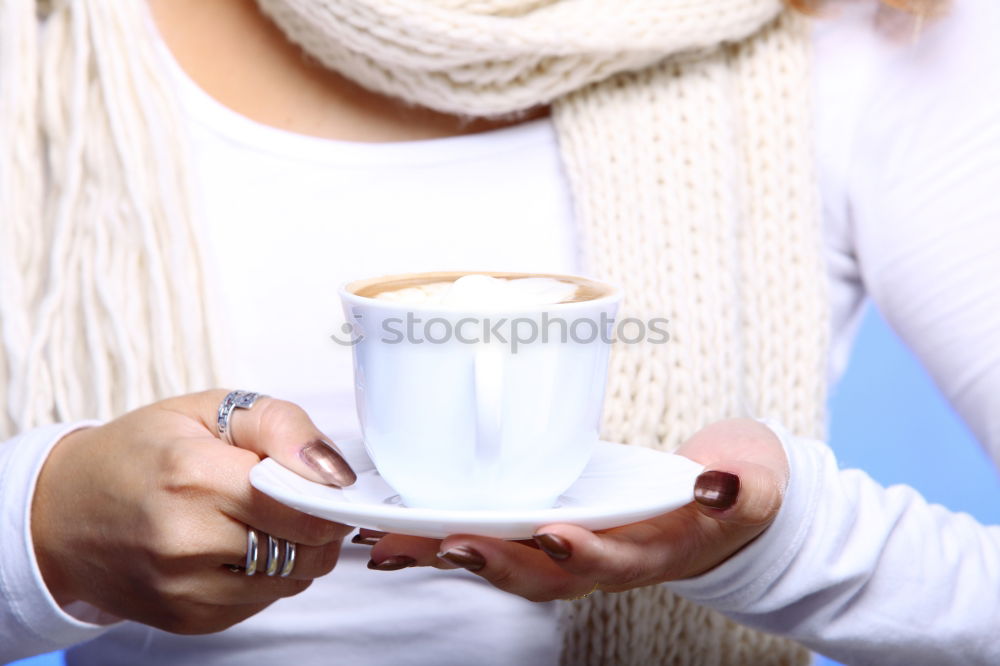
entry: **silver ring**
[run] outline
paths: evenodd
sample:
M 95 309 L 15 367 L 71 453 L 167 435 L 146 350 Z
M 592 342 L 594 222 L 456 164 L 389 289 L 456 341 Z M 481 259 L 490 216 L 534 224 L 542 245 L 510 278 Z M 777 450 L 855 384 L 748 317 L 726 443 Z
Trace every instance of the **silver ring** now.
M 258 566 L 259 544 L 259 537 L 257 531 L 252 528 L 248 528 L 247 535 L 247 550 L 245 559 L 244 572 L 246 576 L 251 576 L 255 575 Z
M 247 409 L 251 408 L 258 399 L 268 396 L 254 392 L 236 390 L 229 393 L 224 399 L 218 408 L 217 417 L 217 425 L 220 437 L 229 444 L 235 446 L 232 436 L 230 424 L 232 414 L 235 408 Z
M 267 535 L 267 558 L 265 568 L 265 572 L 267 576 L 273 576 L 277 573 L 279 565 L 279 561 L 278 557 L 279 553 L 279 541 L 270 535 Z
M 294 568 L 296 559 L 296 543 L 289 541 L 285 541 L 284 557 L 284 561 L 279 574 L 280 578 L 285 578 L 289 576 Z
M 268 576 L 286 578 L 290 576 L 295 567 L 297 547 L 294 542 L 275 538 L 270 535 L 248 527 L 247 532 L 247 548 L 244 566 L 227 565 L 228 569 L 235 573 L 242 573 L 248 576 L 253 576 L 260 570 Z M 262 567 L 260 560 L 260 547 L 262 539 L 262 535 L 267 537 L 267 555 Z M 279 558 L 279 553 L 282 549 L 280 544 L 283 544 L 283 557 Z

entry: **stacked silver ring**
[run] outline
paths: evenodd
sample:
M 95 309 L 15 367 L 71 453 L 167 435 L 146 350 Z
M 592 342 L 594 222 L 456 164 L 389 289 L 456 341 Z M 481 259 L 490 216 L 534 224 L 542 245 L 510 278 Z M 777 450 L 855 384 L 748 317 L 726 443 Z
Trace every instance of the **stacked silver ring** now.
M 268 576 L 288 577 L 294 569 L 296 556 L 296 543 L 289 541 L 275 538 L 267 534 L 267 552 L 263 567 L 261 567 L 259 558 L 261 541 L 259 530 L 248 527 L 245 562 L 243 568 L 233 565 L 229 566 L 230 570 L 252 576 L 260 569 Z M 230 425 L 230 420 L 235 409 L 251 409 L 257 400 L 267 396 L 255 392 L 243 391 L 230 391 L 220 405 L 217 414 L 217 424 L 220 437 L 229 444 L 235 446 Z M 283 556 L 279 560 L 279 555 L 283 550 Z
M 254 576 L 260 569 L 268 576 L 288 577 L 294 569 L 296 556 L 296 543 L 289 541 L 275 538 L 265 533 L 267 539 L 266 556 L 262 567 L 259 555 L 261 542 L 260 533 L 255 528 L 248 528 L 247 535 L 247 548 L 245 561 L 242 571 L 248 576 Z M 233 571 L 239 571 L 240 567 L 233 567 Z M 278 556 L 283 550 L 283 557 Z

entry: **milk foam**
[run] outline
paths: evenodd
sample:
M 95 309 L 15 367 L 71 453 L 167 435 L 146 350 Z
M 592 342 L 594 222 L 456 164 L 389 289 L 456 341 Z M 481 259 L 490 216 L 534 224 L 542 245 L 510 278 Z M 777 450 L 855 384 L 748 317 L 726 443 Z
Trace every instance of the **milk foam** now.
M 573 300 L 579 287 L 575 284 L 548 277 L 537 277 L 506 279 L 482 275 L 465 275 L 452 282 L 444 281 L 379 293 L 375 298 L 403 304 L 470 308 L 525 307 L 555 304 Z

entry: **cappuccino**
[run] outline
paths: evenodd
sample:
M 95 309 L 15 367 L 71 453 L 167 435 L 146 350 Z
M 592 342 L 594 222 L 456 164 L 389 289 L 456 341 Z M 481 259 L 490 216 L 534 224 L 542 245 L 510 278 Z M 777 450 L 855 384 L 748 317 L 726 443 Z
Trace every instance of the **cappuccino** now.
M 476 308 L 513 308 L 574 303 L 605 297 L 611 293 L 607 286 L 584 278 L 549 274 L 492 273 L 482 272 L 445 272 L 414 275 L 393 276 L 377 280 L 360 281 L 347 285 L 347 290 L 359 296 L 415 307 Z

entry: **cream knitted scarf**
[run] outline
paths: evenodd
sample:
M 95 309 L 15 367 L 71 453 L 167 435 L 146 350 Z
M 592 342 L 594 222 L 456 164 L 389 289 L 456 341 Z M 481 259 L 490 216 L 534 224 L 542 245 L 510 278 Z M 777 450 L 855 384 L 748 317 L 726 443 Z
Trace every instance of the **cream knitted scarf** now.
M 670 450 L 709 421 L 740 414 L 776 417 L 799 434 L 818 435 L 823 416 L 827 322 L 820 257 L 808 103 L 808 38 L 805 20 L 784 11 L 779 0 L 258 0 L 265 12 L 313 57 L 373 90 L 446 112 L 475 115 L 514 113 L 550 103 L 572 189 L 587 272 L 625 286 L 622 317 L 668 316 L 672 323 L 670 344 L 618 346 L 613 355 L 603 436 L 613 440 Z M 0 2 L 0 141 L 6 141 L 0 184 L 0 311 L 3 339 L 0 374 L 6 433 L 47 421 L 112 414 L 164 395 L 206 385 L 213 367 L 203 283 L 173 102 L 142 38 L 143 22 L 133 1 L 67 0 L 57 1 L 38 44 L 29 1 Z M 600 594 L 567 606 L 564 659 L 566 664 L 787 664 L 805 660 L 801 647 L 745 629 L 656 587 L 619 594 Z M 6 64 L 27 53 L 30 61 L 12 69 Z

